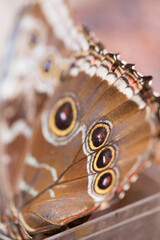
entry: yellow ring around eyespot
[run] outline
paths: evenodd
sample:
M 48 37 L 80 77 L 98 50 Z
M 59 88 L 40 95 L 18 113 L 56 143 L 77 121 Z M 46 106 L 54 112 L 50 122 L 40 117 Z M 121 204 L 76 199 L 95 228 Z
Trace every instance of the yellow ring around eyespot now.
M 110 169 L 105 171 L 104 171 L 100 173 L 97 177 L 95 181 L 95 185 L 94 188 L 96 193 L 99 194 L 104 194 L 102 195 L 106 194 L 114 187 L 116 179 L 116 175 L 114 171 L 115 170 Z M 110 173 L 112 177 L 112 181 L 110 186 L 109 187 L 105 189 L 101 189 L 98 187 L 98 183 L 101 177 L 105 174 L 107 173 Z
M 64 97 L 64 98 L 59 100 L 54 106 L 50 113 L 49 118 L 49 127 L 52 132 L 56 135 L 60 137 L 63 137 L 67 135 L 72 131 L 76 124 L 77 118 L 77 109 L 75 101 L 74 102 L 73 98 L 69 97 Z M 69 127 L 68 128 L 64 130 L 58 129 L 55 123 L 55 119 L 56 113 L 59 108 L 60 107 L 65 103 L 68 102 L 71 104 L 73 114 L 73 118 L 71 123 Z
M 95 125 L 91 130 L 89 136 L 89 145 L 91 149 L 92 150 L 96 150 L 102 147 L 105 143 L 108 138 L 108 137 L 110 133 L 110 128 L 108 124 L 106 123 L 99 123 Z M 95 129 L 99 127 L 105 127 L 106 129 L 106 133 L 107 131 L 106 137 L 101 145 L 97 147 L 94 146 L 92 140 L 92 135 Z
M 41 64 L 41 70 L 43 77 L 47 79 L 48 78 L 53 75 L 54 71 L 54 67 L 53 66 L 55 62 L 54 57 L 51 55 L 49 55 L 49 56 L 45 58 L 45 59 Z M 44 69 L 43 66 L 44 66 L 46 61 L 47 61 L 50 60 L 51 62 L 51 67 L 49 71 L 47 73 Z
M 111 146 L 107 146 L 109 147 L 106 147 L 102 149 L 97 153 L 93 163 L 93 167 L 95 171 L 97 171 L 101 172 L 108 168 L 113 162 L 115 158 L 115 149 Z M 97 161 L 99 157 L 99 155 L 106 149 L 110 149 L 112 154 L 112 157 L 109 163 L 103 168 L 98 168 L 97 165 Z

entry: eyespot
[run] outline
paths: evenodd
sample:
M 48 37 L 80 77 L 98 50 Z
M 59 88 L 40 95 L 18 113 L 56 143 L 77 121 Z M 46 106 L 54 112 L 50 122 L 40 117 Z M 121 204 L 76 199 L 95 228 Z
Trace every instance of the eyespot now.
M 49 117 L 49 127 L 50 129 L 55 135 L 60 136 L 65 136 L 69 134 L 74 128 L 76 124 L 77 118 L 77 109 L 75 101 L 70 97 L 64 97 L 64 98 L 59 100 L 55 105 L 51 111 Z
M 29 36 L 29 46 L 31 49 L 35 47 L 37 45 L 38 41 L 38 33 L 36 31 L 32 32 Z
M 89 145 L 91 149 L 91 150 L 95 150 L 103 146 L 108 138 L 110 133 L 110 127 L 107 123 L 103 122 L 105 123 L 99 123 L 94 126 L 91 130 L 89 136 Z
M 50 56 L 46 58 L 42 63 L 41 69 L 43 77 L 48 78 L 52 75 L 54 70 L 53 66 L 54 64 L 54 60 L 52 56 Z
M 97 177 L 95 181 L 95 187 L 94 185 L 95 191 L 98 194 L 105 194 L 109 192 L 114 186 L 115 185 L 116 175 L 114 171 L 110 169 L 100 173 Z
M 93 163 L 93 167 L 95 171 L 102 171 L 109 167 L 113 162 L 115 158 L 115 149 L 111 146 L 104 148 L 99 151 L 96 155 Z

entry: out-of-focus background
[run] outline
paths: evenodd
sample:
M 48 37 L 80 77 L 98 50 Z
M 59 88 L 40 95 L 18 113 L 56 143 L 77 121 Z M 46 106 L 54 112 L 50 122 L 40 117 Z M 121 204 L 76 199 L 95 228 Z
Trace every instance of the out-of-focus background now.
M 102 0 L 92 1 L 86 0 L 82 5 L 76 8 L 75 5 L 75 14 L 77 22 L 80 22 L 88 26 L 94 30 L 103 43 L 105 43 L 107 50 L 121 53 L 121 58 L 128 62 L 136 63 L 136 69 L 143 74 L 150 74 L 154 76 L 153 87 L 160 92 L 160 23 L 160 0 L 133 0 Z
M 129 63 L 136 63 L 136 69 L 144 75 L 151 75 L 154 77 L 153 86 L 156 91 L 160 92 L 160 1 L 158 0 L 118 0 L 70 0 L 70 5 L 74 12 L 74 16 L 77 22 L 87 26 L 96 33 L 96 34 L 104 44 L 109 51 L 116 53 L 121 53 L 121 58 Z M 0 36 L 0 58 L 1 60 L 5 47 L 5 43 L 9 34 L 9 30 L 13 24 L 13 20 L 20 6 L 24 4 L 30 0 L 4 0 L 0 2 L 0 27 L 1 31 Z

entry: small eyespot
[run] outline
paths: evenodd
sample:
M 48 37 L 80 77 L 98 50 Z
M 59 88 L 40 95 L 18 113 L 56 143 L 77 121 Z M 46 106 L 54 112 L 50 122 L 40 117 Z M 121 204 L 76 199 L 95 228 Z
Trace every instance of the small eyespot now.
M 99 123 L 97 124 L 91 129 L 89 137 L 89 145 L 91 149 L 91 150 L 95 150 L 103 146 L 108 138 L 110 133 L 110 127 L 107 123 L 103 122 L 105 123 Z
M 77 108 L 74 100 L 70 97 L 64 97 L 64 98 L 59 100 L 55 105 L 51 111 L 49 117 L 49 127 L 50 129 L 55 135 L 60 136 L 65 136 L 69 134 L 74 128 L 76 124 L 77 118 Z
M 38 41 L 38 34 L 35 30 L 35 32 L 32 32 L 29 37 L 29 46 L 31 49 L 35 47 L 37 45 Z
M 42 73 L 43 77 L 48 78 L 52 76 L 50 75 L 52 75 L 54 70 L 53 66 L 54 64 L 54 60 L 52 56 L 50 56 L 46 58 L 45 61 L 43 61 L 41 68 Z
M 98 194 L 105 194 L 107 193 L 114 187 L 115 183 L 116 175 L 114 171 L 110 169 L 100 173 L 97 177 L 95 181 L 95 187 L 94 185 L 95 191 Z
M 93 167 L 95 171 L 102 171 L 109 167 L 113 162 L 115 158 L 115 149 L 111 146 L 104 148 L 99 151 L 96 155 L 93 163 Z

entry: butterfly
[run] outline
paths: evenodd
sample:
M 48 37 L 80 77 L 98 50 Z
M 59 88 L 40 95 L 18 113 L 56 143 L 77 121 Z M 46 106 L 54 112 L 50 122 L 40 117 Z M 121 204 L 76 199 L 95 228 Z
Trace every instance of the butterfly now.
M 96 211 L 107 208 L 119 199 L 124 197 L 125 191 L 129 189 L 131 183 L 137 179 L 137 175 L 154 157 L 155 148 L 159 133 L 159 96 L 151 90 L 151 76 L 143 76 L 136 71 L 133 65 L 120 60 L 119 55 L 108 52 L 94 34 L 83 27 L 75 25 L 65 1 L 61 0 L 37 0 L 30 3 L 21 13 L 17 24 L 12 35 L 2 69 L 1 83 L 1 129 L 0 196 L 1 200 L 0 207 L 1 220 L 0 227 L 0 233 L 13 239 L 33 239 L 38 233 L 53 232 L 59 230 L 63 227 Z

